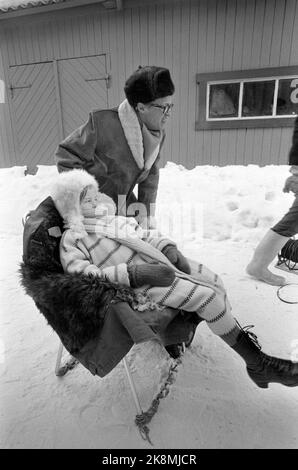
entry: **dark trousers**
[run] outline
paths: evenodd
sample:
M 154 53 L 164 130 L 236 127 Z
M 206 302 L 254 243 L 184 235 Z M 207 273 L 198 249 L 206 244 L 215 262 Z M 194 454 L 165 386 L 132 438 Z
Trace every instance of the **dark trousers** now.
M 296 194 L 296 196 L 292 206 L 291 206 L 289 210 L 279 222 L 273 227 L 272 226 L 272 230 L 278 234 L 289 238 L 297 234 L 298 232 L 298 194 Z

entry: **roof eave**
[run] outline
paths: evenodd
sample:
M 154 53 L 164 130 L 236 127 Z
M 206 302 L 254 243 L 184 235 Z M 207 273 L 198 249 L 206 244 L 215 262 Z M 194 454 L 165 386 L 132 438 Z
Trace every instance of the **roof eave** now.
M 108 0 L 72 0 L 74 1 L 63 3 L 54 3 L 47 5 L 34 6 L 30 5 L 26 7 L 20 7 L 14 10 L 0 11 L 0 20 L 3 20 L 13 18 L 51 12 L 60 11 L 72 8 L 79 7 L 94 5 L 98 5 L 102 7 L 103 10 L 123 10 L 123 0 L 114 0 L 114 8 L 108 6 L 112 2 Z

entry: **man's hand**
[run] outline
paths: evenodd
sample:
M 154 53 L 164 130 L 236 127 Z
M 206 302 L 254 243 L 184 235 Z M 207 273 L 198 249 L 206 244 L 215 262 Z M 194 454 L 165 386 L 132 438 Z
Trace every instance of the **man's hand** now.
M 298 175 L 295 175 L 288 177 L 285 182 L 284 189 L 283 187 L 283 192 L 288 193 L 288 192 L 292 192 L 297 195 L 298 193 Z

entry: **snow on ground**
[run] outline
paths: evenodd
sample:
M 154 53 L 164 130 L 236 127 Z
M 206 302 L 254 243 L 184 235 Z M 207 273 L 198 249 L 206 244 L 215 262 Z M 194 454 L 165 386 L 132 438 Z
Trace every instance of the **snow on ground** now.
M 1 301 L 0 324 L 0 447 L 11 449 L 21 448 L 152 449 L 151 445 L 141 437 L 133 421 L 136 413 L 122 363 L 118 365 L 109 375 L 102 379 L 94 377 L 81 364 L 62 378 L 55 377 L 54 370 L 59 341 L 29 297 L 25 295 L 19 283 L 18 268 L 22 252 L 22 217 L 30 209 L 34 208 L 46 195 L 57 168 L 41 166 L 36 176 L 24 175 L 24 166 L 0 170 L 0 260 Z M 284 214 L 294 198 L 282 192 L 283 183 L 288 174 L 287 166 L 269 166 L 261 168 L 255 165 L 218 167 L 204 166 L 189 170 L 169 162 L 161 172 L 157 207 L 159 226 L 177 240 L 180 247 L 186 255 L 204 263 L 221 275 L 227 288 L 234 313 L 242 325 L 253 324 L 265 352 L 298 360 L 298 326 L 297 305 L 282 303 L 276 296 L 277 288 L 251 279 L 245 273 L 245 268 L 257 243 L 268 228 Z M 150 423 L 150 437 L 155 448 L 173 449 L 242 448 L 298 448 L 298 389 L 273 384 L 266 390 L 258 389 L 247 376 L 243 361 L 202 323 L 199 327 L 190 349 L 186 351 L 168 395 L 161 402 L 157 413 Z M 128 357 L 143 409 L 147 409 L 165 381 L 171 361 L 165 351 L 158 344 L 149 343 L 133 347 Z M 298 279 L 294 274 L 286 274 L 288 281 L 297 283 Z

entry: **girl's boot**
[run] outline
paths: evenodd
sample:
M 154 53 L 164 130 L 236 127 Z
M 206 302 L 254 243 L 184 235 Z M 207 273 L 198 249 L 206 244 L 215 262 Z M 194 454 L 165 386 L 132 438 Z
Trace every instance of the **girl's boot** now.
M 298 385 L 298 364 L 288 360 L 281 359 L 267 355 L 261 351 L 261 347 L 258 342 L 255 334 L 244 329 L 241 329 L 235 344 L 231 346 L 244 360 L 246 362 L 248 374 L 258 387 L 263 388 L 268 388 L 268 383 L 279 383 L 283 385 L 293 387 Z

